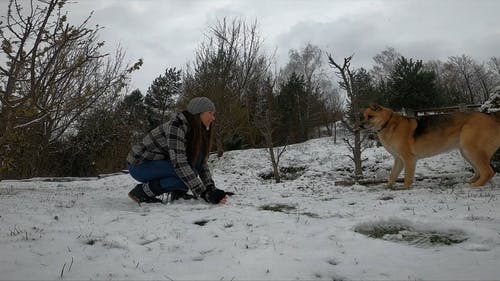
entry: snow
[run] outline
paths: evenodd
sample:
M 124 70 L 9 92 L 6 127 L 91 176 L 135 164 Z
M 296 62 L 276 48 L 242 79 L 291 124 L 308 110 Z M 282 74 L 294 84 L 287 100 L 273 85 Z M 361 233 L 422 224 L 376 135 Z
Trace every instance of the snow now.
M 272 171 L 265 149 L 255 149 L 226 152 L 222 158 L 212 157 L 210 163 L 217 187 L 237 193 L 224 205 L 210 205 L 202 201 L 182 200 L 167 204 L 144 204 L 140 206 L 127 197 L 127 193 L 136 183 L 126 174 L 95 178 L 49 181 L 39 178 L 28 181 L 0 181 L 0 280 L 153 280 L 386 280 L 488 280 L 500 278 L 500 176 L 495 176 L 489 184 L 481 189 L 470 188 L 466 181 L 472 174 L 470 167 L 456 151 L 421 160 L 417 164 L 417 177 L 429 177 L 415 182 L 411 190 L 386 190 L 383 184 L 343 186 L 335 185 L 336 181 L 348 178 L 352 173 L 353 168 L 348 149 L 343 143 L 334 144 L 331 138 L 319 138 L 288 147 L 280 162 L 282 166 L 305 167 L 304 173 L 296 179 L 277 184 L 269 180 L 263 180 L 259 175 Z M 379 179 L 387 177 L 393 160 L 381 146 L 364 150 L 364 176 Z M 450 245 L 429 243 L 426 237 L 434 233 L 446 234 L 465 241 Z M 400 226 L 408 228 L 403 231 L 374 238 L 364 235 L 364 230 Z M 407 238 L 416 233 L 422 235 L 413 240 Z
M 500 86 L 497 86 L 490 95 L 489 99 L 480 107 L 480 111 L 483 112 L 491 113 L 500 111 Z

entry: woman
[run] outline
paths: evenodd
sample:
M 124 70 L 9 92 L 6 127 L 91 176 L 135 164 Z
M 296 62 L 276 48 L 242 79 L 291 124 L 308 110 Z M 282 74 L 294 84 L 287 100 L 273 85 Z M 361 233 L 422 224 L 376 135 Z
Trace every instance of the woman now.
M 218 204 L 225 204 L 228 196 L 224 191 L 216 188 L 207 164 L 211 141 L 211 125 L 215 118 L 215 105 L 211 100 L 205 97 L 195 97 L 189 103 L 185 111 L 176 113 L 171 120 L 154 129 L 144 137 L 141 143 L 133 146 L 127 157 L 129 171 L 131 176 L 141 183 L 135 186 L 128 194 L 130 198 L 138 203 L 153 203 L 162 201 L 155 197 L 168 192 L 171 200 L 188 197 L 187 191 L 191 190 L 195 198 L 200 197 L 209 203 Z

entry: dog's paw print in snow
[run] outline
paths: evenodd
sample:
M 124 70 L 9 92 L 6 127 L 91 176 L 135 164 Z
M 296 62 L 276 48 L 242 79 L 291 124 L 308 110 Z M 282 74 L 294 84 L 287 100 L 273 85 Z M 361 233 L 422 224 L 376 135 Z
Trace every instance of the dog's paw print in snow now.
M 333 258 L 331 258 L 326 261 L 326 262 L 331 265 L 334 266 L 338 265 L 340 263 L 337 259 Z
M 155 235 L 149 234 L 145 234 L 140 237 L 140 241 L 138 243 L 143 246 L 145 246 L 151 244 L 160 240 L 160 237 L 159 237 Z
M 211 221 L 215 221 L 217 219 L 210 219 L 212 220 L 206 219 L 200 219 L 195 221 L 192 223 L 200 226 L 204 226 Z
M 313 275 L 315 279 L 322 280 L 326 280 L 339 281 L 346 280 L 345 278 L 335 275 L 336 274 L 332 275 L 331 273 L 327 275 L 325 275 L 320 273 L 316 273 Z
M 129 240 L 125 237 L 119 236 L 112 236 L 114 237 L 109 236 L 102 240 L 102 246 L 108 249 L 129 249 L 128 244 Z
M 199 253 L 199 255 L 194 256 L 192 259 L 192 261 L 199 262 L 203 261 L 209 254 L 215 251 L 215 249 L 209 249 L 205 250 L 201 250 Z

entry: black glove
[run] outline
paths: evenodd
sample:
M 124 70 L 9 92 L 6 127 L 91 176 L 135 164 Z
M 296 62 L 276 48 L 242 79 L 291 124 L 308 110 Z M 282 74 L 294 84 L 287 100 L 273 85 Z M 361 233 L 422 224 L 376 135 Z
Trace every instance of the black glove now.
M 216 185 L 208 185 L 206 188 L 206 192 L 209 191 L 216 189 L 215 186 Z M 234 194 L 236 193 L 232 192 L 225 191 L 225 193 L 227 196 L 231 196 L 236 195 Z
M 215 188 L 211 189 L 208 189 L 202 193 L 201 197 L 206 201 L 210 203 L 217 204 L 226 196 L 226 192 L 222 190 Z

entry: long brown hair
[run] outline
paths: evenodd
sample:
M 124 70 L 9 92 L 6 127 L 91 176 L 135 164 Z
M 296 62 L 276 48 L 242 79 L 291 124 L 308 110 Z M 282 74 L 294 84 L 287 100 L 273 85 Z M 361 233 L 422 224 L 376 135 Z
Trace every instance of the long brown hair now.
M 184 115 L 188 121 L 188 132 L 186 137 L 187 141 L 186 146 L 188 161 L 191 165 L 194 168 L 200 153 L 201 152 L 203 156 L 202 163 L 207 163 L 210 150 L 211 146 L 212 132 L 211 127 L 207 130 L 202 123 L 200 118 L 200 114 L 193 115 L 187 111 L 183 111 Z

